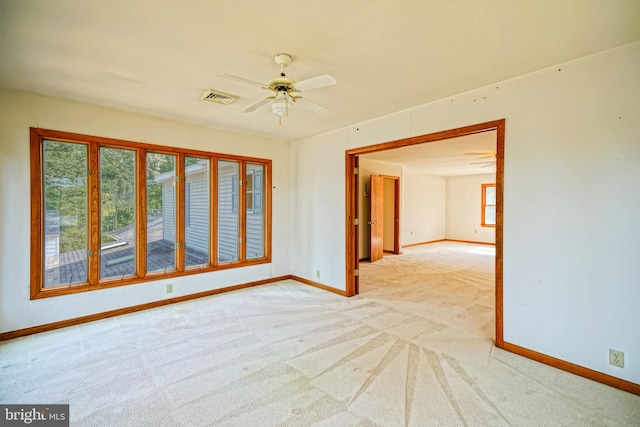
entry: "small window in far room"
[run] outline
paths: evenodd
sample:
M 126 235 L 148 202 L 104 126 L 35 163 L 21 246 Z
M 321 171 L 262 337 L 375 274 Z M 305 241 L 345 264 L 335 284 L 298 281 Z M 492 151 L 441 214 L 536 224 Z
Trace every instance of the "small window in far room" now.
M 482 184 L 482 214 L 481 225 L 485 227 L 495 227 L 496 223 L 496 184 Z

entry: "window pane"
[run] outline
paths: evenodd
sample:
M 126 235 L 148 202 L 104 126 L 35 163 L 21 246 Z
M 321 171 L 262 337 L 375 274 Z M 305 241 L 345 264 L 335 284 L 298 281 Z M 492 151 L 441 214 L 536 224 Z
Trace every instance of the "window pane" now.
M 240 168 L 238 162 L 220 160 L 218 163 L 218 262 L 225 262 L 238 260 L 239 221 L 238 210 L 238 176 Z
M 246 258 L 249 259 L 261 258 L 265 256 L 264 249 L 264 211 L 263 207 L 264 191 L 264 165 L 258 164 L 247 164 L 246 168 L 247 172 L 247 181 L 251 180 L 251 191 L 247 191 L 247 199 L 251 195 L 252 205 L 252 210 L 247 209 L 246 218 Z
M 176 160 L 174 155 L 154 153 L 147 153 L 147 174 L 146 178 L 147 188 L 147 272 L 153 272 L 174 270 L 176 266 L 175 244 L 176 240 L 176 209 L 175 186 L 175 168 Z
M 490 225 L 495 225 L 496 223 L 496 206 L 485 206 L 485 224 Z
M 136 170 L 136 153 L 130 150 L 106 147 L 100 147 L 100 193 L 101 241 L 100 260 L 101 270 L 100 275 L 101 279 L 134 275 L 136 271 L 135 266 L 135 256 L 136 234 L 135 226 L 136 204 L 136 190 L 135 186 Z
M 210 264 L 210 251 L 209 245 L 210 239 L 210 221 L 209 160 L 190 157 L 185 157 L 185 263 L 186 267 Z
M 248 213 L 253 209 L 253 176 L 250 172 L 248 167 L 247 169 L 246 177 L 245 194 L 246 192 L 245 207 Z
M 87 281 L 88 222 L 87 209 L 88 192 L 87 177 L 88 164 L 87 155 L 87 146 L 83 144 L 49 141 L 44 141 L 43 147 L 44 175 L 44 288 Z
M 494 186 L 489 186 L 485 187 L 486 194 L 485 195 L 485 204 L 488 205 L 495 205 L 496 203 L 496 187 Z

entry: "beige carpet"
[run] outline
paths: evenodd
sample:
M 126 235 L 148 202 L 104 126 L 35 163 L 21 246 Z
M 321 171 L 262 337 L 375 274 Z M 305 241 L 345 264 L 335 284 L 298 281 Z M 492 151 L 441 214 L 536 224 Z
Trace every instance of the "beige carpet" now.
M 349 299 L 292 281 L 285 281 L 0 343 L 0 403 L 70 403 L 71 425 L 78 426 L 437 426 L 640 426 L 640 397 L 584 379 L 494 348 L 493 256 L 491 247 L 452 243 L 440 243 L 407 249 L 404 256 L 389 256 L 374 264 L 362 263 L 361 295 Z

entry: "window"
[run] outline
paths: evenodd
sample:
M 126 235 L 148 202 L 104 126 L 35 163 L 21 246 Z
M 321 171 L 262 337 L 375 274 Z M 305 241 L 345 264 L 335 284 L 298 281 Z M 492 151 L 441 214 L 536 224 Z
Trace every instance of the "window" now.
M 224 263 L 238 260 L 240 256 L 239 251 L 239 241 L 241 237 L 239 227 L 240 223 L 238 190 L 240 183 L 238 176 L 240 172 L 240 162 L 236 161 L 222 160 L 218 160 L 218 262 Z
M 258 164 L 248 164 L 247 166 L 246 183 L 246 209 L 248 213 L 262 213 L 263 172 L 263 166 Z
M 132 233 L 136 224 L 136 152 L 131 150 L 111 147 L 100 147 L 99 154 L 99 191 L 100 245 L 99 253 L 100 275 L 101 279 L 130 277 L 136 275 L 136 247 L 138 243 L 136 233 Z M 123 243 L 122 247 L 110 243 Z
M 190 228 L 191 224 L 191 183 L 186 181 L 185 186 L 185 226 Z
M 246 259 L 257 259 L 264 256 L 264 246 L 265 224 L 263 211 L 264 165 L 261 164 L 250 163 L 246 165 L 247 172 L 246 175 L 247 179 L 246 198 Z
M 39 183 L 39 189 L 43 192 L 42 225 L 40 232 L 43 245 L 37 270 L 43 270 L 42 287 L 46 288 L 87 282 L 88 263 L 87 254 L 89 242 L 88 215 L 88 185 L 87 181 L 88 159 L 88 146 L 81 143 L 63 143 L 51 140 L 45 140 L 41 143 L 44 180 Z M 66 259 L 73 261 L 60 263 Z
M 496 223 L 496 184 L 482 184 L 482 214 L 481 225 L 487 227 L 495 227 Z
M 32 204 L 31 299 L 131 284 L 155 279 L 270 262 L 270 233 L 265 232 L 271 224 L 270 195 L 266 183 L 270 178 L 271 161 L 139 143 L 31 128 Z M 241 191 L 243 183 L 250 181 L 251 192 Z M 252 214 L 247 213 L 246 206 L 252 206 Z
M 246 178 L 246 200 L 245 207 L 248 212 L 253 211 L 253 174 L 251 173 L 247 173 Z
M 185 264 L 186 268 L 205 266 L 209 264 L 210 252 L 210 231 L 211 227 L 210 218 L 210 160 L 205 158 L 185 157 L 185 222 Z
M 176 270 L 176 213 L 177 209 L 176 202 L 176 156 L 171 154 L 147 152 L 146 166 L 147 200 L 147 214 L 146 239 L 147 247 L 146 268 L 147 272 L 164 272 Z M 188 204 L 186 209 L 188 213 Z

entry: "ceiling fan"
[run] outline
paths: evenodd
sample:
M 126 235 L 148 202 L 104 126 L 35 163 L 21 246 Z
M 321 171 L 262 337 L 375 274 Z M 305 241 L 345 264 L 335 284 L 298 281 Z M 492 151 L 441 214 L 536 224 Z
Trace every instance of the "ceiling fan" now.
M 274 56 L 275 63 L 279 66 L 281 71 L 280 76 L 272 79 L 267 84 L 228 74 L 221 74 L 220 76 L 226 78 L 253 85 L 272 91 L 272 95 L 257 102 L 242 110 L 247 113 L 252 112 L 265 105 L 271 103 L 271 110 L 279 119 L 279 124 L 282 124 L 282 118 L 288 116 L 290 110 L 292 110 L 295 104 L 300 104 L 316 114 L 323 115 L 329 114 L 330 110 L 319 104 L 296 94 L 302 91 L 306 91 L 336 84 L 337 82 L 335 78 L 328 74 L 324 74 L 297 82 L 289 78 L 285 74 L 285 69 L 293 60 L 291 55 L 284 53 L 280 53 Z
M 484 168 L 496 165 L 496 153 L 492 151 L 488 152 L 467 152 L 463 154 L 468 155 L 472 155 L 476 156 L 476 159 L 487 159 L 491 158 L 492 160 L 488 161 L 470 162 L 471 165 L 475 164 L 482 165 L 481 168 Z

